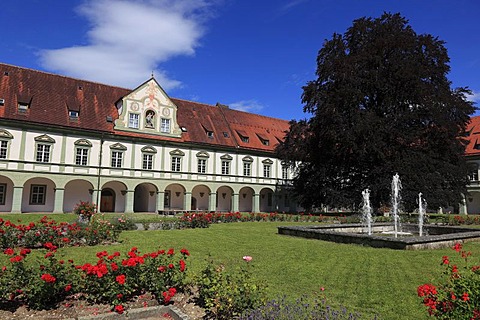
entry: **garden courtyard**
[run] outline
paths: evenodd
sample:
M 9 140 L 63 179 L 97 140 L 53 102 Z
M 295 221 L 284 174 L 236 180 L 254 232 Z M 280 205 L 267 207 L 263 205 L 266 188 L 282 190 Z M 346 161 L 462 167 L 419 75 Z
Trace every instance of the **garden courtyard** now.
M 186 270 L 186 281 L 197 279 L 209 262 L 228 270 L 238 270 L 247 266 L 253 283 L 261 284 L 268 300 L 284 298 L 295 306 L 297 299 L 304 299 L 310 304 L 316 300 L 323 301 L 334 310 L 345 310 L 349 313 L 359 313 L 358 319 L 429 319 L 428 313 L 417 293 L 417 288 L 424 283 L 439 283 L 445 270 L 442 260 L 446 255 L 457 262 L 459 268 L 464 265 L 456 252 L 449 248 L 444 249 L 411 251 L 374 248 L 348 244 L 340 244 L 324 241 L 282 236 L 277 233 L 277 227 L 287 225 L 311 225 L 319 222 L 267 221 L 215 223 L 203 228 L 191 228 L 168 230 L 134 230 L 122 231 L 116 243 L 105 245 L 83 246 L 66 246 L 58 249 L 56 258 L 71 259 L 78 265 L 87 263 L 94 264 L 97 260 L 98 252 L 129 252 L 133 246 L 141 253 L 155 252 L 160 249 L 168 250 L 173 247 L 178 252 L 183 248 L 189 251 Z M 24 223 L 41 220 L 42 215 L 33 214 L 13 215 L 2 215 L 2 219 L 16 222 L 20 219 Z M 468 242 L 463 245 L 463 249 L 471 253 L 471 261 L 478 262 L 480 254 L 480 242 Z M 126 216 L 127 219 L 147 222 L 156 222 L 164 218 L 156 215 Z M 75 221 L 77 217 L 72 214 L 48 215 L 57 221 Z M 243 257 L 252 257 L 251 261 L 244 261 Z M 105 216 L 110 219 L 117 216 Z

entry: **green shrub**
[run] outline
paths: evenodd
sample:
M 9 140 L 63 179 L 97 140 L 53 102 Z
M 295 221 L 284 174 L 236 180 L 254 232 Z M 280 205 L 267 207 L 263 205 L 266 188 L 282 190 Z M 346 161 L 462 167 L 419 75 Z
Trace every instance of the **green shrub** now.
M 238 316 L 246 310 L 257 308 L 266 301 L 265 286 L 257 281 L 253 278 L 253 266 L 251 262 L 252 257 L 244 256 L 245 261 L 240 268 L 234 271 L 227 271 L 222 264 L 217 265 L 211 260 L 207 261 L 207 265 L 201 272 L 196 281 L 199 292 L 199 305 L 206 309 L 208 315 L 216 319 L 231 319 Z

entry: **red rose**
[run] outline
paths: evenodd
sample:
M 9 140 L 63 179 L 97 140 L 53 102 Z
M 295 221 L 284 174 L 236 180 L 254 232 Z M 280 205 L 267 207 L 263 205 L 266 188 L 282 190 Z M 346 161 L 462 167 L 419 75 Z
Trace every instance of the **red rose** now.
M 124 311 L 124 307 L 122 305 L 119 305 L 115 306 L 114 310 L 119 314 L 122 314 Z
M 184 272 L 186 265 L 185 261 L 181 260 L 180 259 L 179 265 L 180 263 L 180 271 L 183 272 Z
M 53 276 L 49 274 L 43 274 L 41 277 L 41 279 L 48 283 L 54 283 L 56 280 L 57 279 Z
M 126 276 L 122 274 L 122 275 L 117 276 L 116 279 L 117 282 L 122 285 L 125 283 Z

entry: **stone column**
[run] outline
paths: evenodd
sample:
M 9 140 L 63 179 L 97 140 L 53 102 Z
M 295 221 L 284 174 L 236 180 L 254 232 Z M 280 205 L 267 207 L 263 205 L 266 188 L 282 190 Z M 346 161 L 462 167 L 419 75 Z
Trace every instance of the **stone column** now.
M 209 194 L 209 212 L 215 212 L 216 210 L 216 204 L 217 194 L 214 192 Z
M 184 211 L 191 211 L 192 197 L 192 193 L 190 192 L 185 192 L 184 195 Z
M 156 205 L 157 213 L 163 213 L 164 209 L 165 192 L 163 191 L 157 191 L 157 200 Z
M 125 213 L 133 213 L 134 211 L 133 206 L 134 208 L 134 190 L 126 190 L 125 205 Z
M 99 213 L 100 213 L 100 203 L 99 203 L 101 199 L 101 191 L 95 189 L 91 189 L 91 198 L 90 202 L 95 204 L 96 206 L 96 212 Z
M 255 214 L 256 213 L 260 212 L 260 194 L 255 193 L 253 197 L 253 205 L 252 210 Z
M 65 189 L 63 188 L 55 188 L 55 192 L 54 207 L 53 213 L 63 213 L 63 207 L 64 193 Z
M 239 210 L 239 194 L 237 193 L 233 193 L 232 202 L 232 212 L 238 212 Z
M 12 207 L 11 212 L 14 213 L 20 213 L 22 209 L 22 200 L 23 190 L 23 186 L 14 186 L 13 188 Z

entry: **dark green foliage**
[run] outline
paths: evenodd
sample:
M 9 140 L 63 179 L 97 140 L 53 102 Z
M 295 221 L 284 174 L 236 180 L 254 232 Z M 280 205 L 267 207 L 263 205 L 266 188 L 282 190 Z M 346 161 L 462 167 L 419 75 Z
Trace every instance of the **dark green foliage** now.
M 470 90 L 463 88 L 452 89 L 447 76 L 450 69 L 448 55 L 443 41 L 428 34 L 418 35 L 399 14 L 384 13 L 380 18 L 362 18 L 355 21 L 344 35 L 334 34 L 331 39 L 325 42 L 317 57 L 317 79 L 308 83 L 303 88 L 304 111 L 311 114 L 311 119 L 291 122 L 291 128 L 284 141 L 277 149 L 279 156 L 296 167 L 298 174 L 294 181 L 294 188 L 301 204 L 305 207 L 328 205 L 352 207 L 361 203 L 361 191 L 368 187 L 371 191 L 371 203 L 377 207 L 389 203 L 391 181 L 394 174 L 399 173 L 403 186 L 402 196 L 407 209 L 415 208 L 418 192 L 422 192 L 430 208 L 458 204 L 466 188 L 468 171 L 464 158 L 465 142 L 461 138 L 464 134 L 466 124 L 475 107 L 465 99 Z

